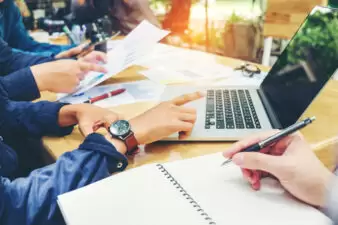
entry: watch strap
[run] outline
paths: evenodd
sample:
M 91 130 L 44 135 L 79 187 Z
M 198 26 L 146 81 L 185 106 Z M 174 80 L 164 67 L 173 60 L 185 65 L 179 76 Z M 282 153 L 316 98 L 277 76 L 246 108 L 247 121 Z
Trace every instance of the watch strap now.
M 131 130 L 130 132 L 125 138 L 125 143 L 127 147 L 127 150 L 126 155 L 134 155 L 138 153 L 139 153 L 138 142 L 135 137 L 134 133 Z

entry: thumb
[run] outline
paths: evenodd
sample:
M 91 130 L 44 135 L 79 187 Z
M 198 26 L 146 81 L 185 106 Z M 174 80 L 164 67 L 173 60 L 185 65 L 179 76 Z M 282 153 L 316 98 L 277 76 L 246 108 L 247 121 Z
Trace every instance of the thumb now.
M 242 168 L 254 170 L 259 170 L 267 172 L 272 174 L 276 176 L 283 166 L 283 162 L 280 156 L 275 156 L 262 153 L 259 153 L 252 152 L 248 153 L 240 153 L 236 154 L 231 158 L 234 163 Z

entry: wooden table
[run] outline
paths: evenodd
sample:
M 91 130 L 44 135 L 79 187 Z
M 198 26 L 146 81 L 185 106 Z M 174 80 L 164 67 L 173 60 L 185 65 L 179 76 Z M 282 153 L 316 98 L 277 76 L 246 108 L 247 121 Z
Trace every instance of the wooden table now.
M 332 167 L 333 163 L 333 157 L 331 153 L 332 147 L 332 138 L 338 134 L 338 81 L 330 81 L 327 87 L 323 90 L 321 94 L 304 114 L 304 116 L 317 116 L 317 121 L 312 125 L 303 130 L 303 133 L 310 143 L 316 145 L 324 141 L 324 144 L 320 144 L 320 148 L 317 145 L 316 149 L 322 149 L 315 152 L 326 166 Z M 189 158 L 197 156 L 216 152 L 223 151 L 229 147 L 232 143 L 228 142 L 178 142 L 174 143 L 170 142 L 158 142 L 145 146 L 142 152 L 129 162 L 129 167 L 135 167 L 154 162 L 163 162 L 181 159 Z M 74 131 L 71 135 L 60 138 L 54 138 L 48 137 L 43 140 L 46 148 L 51 156 L 56 159 L 65 152 L 77 148 L 84 138 L 76 127 Z M 111 108 L 112 110 L 122 114 L 127 118 L 129 118 L 143 112 L 156 104 L 155 102 L 149 102 L 145 103 L 137 103 L 129 105 L 124 105 Z M 134 66 L 122 72 L 105 83 L 115 83 L 139 80 L 146 78 L 137 73 L 143 68 Z M 232 67 L 238 66 L 242 61 L 229 58 L 219 57 L 219 62 Z M 43 99 L 51 100 L 55 100 L 55 94 L 43 93 Z M 327 139 L 331 140 L 328 145 L 325 145 Z M 337 141 L 334 137 L 333 142 Z

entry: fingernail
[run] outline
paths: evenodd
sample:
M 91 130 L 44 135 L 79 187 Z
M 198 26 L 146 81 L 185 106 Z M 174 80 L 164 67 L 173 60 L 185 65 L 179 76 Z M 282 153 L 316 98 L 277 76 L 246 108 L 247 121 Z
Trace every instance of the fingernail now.
M 243 165 L 243 155 L 241 154 L 237 154 L 233 156 L 232 160 L 235 164 L 239 166 Z

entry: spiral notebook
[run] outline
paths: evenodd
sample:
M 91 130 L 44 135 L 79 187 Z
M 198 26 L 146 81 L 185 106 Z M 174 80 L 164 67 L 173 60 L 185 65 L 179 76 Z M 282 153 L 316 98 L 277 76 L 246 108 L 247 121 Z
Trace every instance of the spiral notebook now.
M 68 225 L 109 225 L 113 224 L 126 225 L 207 225 L 220 224 L 243 225 L 247 224 L 254 225 L 322 225 L 331 224 L 330 220 L 319 211 L 296 200 L 283 190 L 275 180 L 269 179 L 263 179 L 261 191 L 253 191 L 243 179 L 239 168 L 232 164 L 224 167 L 220 166 L 224 159 L 219 153 L 191 159 L 161 164 L 153 164 L 126 171 L 80 189 L 58 196 L 58 203 Z

